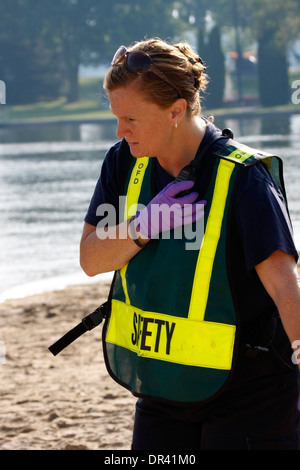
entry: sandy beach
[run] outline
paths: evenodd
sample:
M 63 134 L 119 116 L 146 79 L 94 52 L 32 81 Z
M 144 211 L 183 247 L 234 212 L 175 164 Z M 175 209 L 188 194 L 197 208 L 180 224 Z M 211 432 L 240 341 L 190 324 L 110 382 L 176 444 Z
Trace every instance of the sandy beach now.
M 117 385 L 107 374 L 104 363 L 101 344 L 102 325 L 86 333 L 55 358 L 47 348 L 67 331 L 80 322 L 81 318 L 92 311 L 106 299 L 109 288 L 109 281 L 81 286 L 74 286 L 65 289 L 14 300 L 8 300 L 0 304 L 0 384 L 1 407 L 0 434 L 0 450 L 130 450 L 134 408 L 136 399 L 126 390 Z

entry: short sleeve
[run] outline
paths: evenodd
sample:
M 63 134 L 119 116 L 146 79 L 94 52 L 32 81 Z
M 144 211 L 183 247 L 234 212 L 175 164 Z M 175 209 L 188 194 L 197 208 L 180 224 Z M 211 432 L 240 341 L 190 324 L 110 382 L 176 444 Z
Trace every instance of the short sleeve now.
M 261 162 L 251 167 L 244 169 L 239 184 L 235 206 L 235 220 L 238 233 L 245 259 L 245 263 L 248 271 L 252 269 L 258 264 L 266 259 L 273 253 L 278 250 L 282 250 L 298 259 L 298 254 L 294 243 L 291 223 L 285 201 L 269 172 Z
M 102 164 L 100 176 L 96 184 L 94 192 L 92 196 L 88 210 L 86 215 L 84 221 L 92 225 L 96 226 L 103 216 L 97 215 L 97 210 L 100 205 L 105 204 L 112 205 L 117 211 L 118 209 L 119 199 L 126 174 L 132 158 L 127 145 L 125 141 L 119 142 L 109 149 Z

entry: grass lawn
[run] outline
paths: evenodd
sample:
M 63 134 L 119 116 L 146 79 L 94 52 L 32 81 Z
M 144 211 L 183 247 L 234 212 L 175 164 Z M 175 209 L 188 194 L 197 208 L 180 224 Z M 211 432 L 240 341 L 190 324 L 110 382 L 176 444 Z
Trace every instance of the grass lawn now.
M 102 90 L 102 85 L 99 79 L 91 78 L 80 78 L 80 96 L 78 101 L 73 103 L 67 103 L 64 97 L 51 102 L 42 102 L 30 104 L 9 106 L 9 105 L 0 105 L 0 124 L 28 123 L 32 122 L 37 123 L 43 122 L 64 121 L 74 121 L 78 120 L 82 121 L 91 120 L 112 119 L 114 117 L 108 108 L 107 100 Z M 211 110 L 204 110 L 204 114 L 208 115 L 211 114 L 215 116 L 229 115 L 231 116 L 245 114 L 254 115 L 262 115 L 270 113 L 300 113 L 300 105 L 296 105 L 291 103 L 287 105 L 269 108 L 263 108 L 258 106 L 238 107 L 227 107 Z
M 113 114 L 109 111 L 106 99 L 100 87 L 100 79 L 82 78 L 80 81 L 80 92 L 79 101 L 72 103 L 67 103 L 66 99 L 62 97 L 54 101 L 48 102 L 44 102 L 22 105 L 4 105 L 0 106 L 0 122 L 14 123 L 15 122 L 33 122 L 68 120 L 78 120 L 101 119 L 113 118 Z
M 7 106 L 6 115 L 7 122 L 18 122 L 22 121 L 26 122 L 33 121 L 71 120 L 76 120 L 81 119 L 85 120 L 92 119 L 100 119 L 113 117 L 111 111 L 100 109 L 100 108 L 96 99 L 94 103 L 92 100 L 80 100 L 74 103 L 67 103 L 65 99 L 62 98 L 52 102 L 43 102 L 19 106 Z

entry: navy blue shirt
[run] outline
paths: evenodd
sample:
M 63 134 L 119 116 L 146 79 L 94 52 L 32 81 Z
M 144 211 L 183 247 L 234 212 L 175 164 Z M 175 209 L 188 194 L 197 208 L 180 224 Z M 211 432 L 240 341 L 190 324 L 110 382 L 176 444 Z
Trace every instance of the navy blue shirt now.
M 235 287 L 237 306 L 247 322 L 268 313 L 275 309 L 273 302 L 262 285 L 254 269 L 256 265 L 268 258 L 275 250 L 282 250 L 298 259 L 298 254 L 293 240 L 292 229 L 288 213 L 282 196 L 269 172 L 263 163 L 259 163 L 243 169 L 235 197 L 231 233 L 231 250 L 229 254 L 231 261 L 231 278 Z M 119 195 L 123 194 L 124 183 L 131 157 L 128 145 L 124 139 L 113 146 L 108 152 L 102 165 L 101 174 L 96 186 L 85 220 L 89 224 L 96 226 L 101 217 L 96 216 L 97 207 L 103 203 L 110 204 L 117 208 L 119 203 Z M 157 193 L 173 179 L 160 165 L 155 158 L 155 180 Z M 206 132 L 199 148 L 199 152 L 215 138 L 221 135 L 221 131 L 212 124 L 208 124 Z M 208 163 L 211 156 L 212 148 L 204 156 L 202 160 L 200 184 L 209 178 Z M 213 146 L 214 151 L 223 146 L 224 140 Z

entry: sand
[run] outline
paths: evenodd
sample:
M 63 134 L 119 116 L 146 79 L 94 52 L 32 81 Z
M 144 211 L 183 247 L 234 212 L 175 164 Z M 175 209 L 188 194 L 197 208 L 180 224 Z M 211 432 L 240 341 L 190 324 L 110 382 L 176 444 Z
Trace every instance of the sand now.
M 104 362 L 101 343 L 102 325 L 86 333 L 55 357 L 49 352 L 48 347 L 106 299 L 110 284 L 104 282 L 70 287 L 65 289 L 14 300 L 8 300 L 0 304 L 0 384 L 1 408 L 0 431 L 0 450 L 130 450 L 133 420 L 136 399 L 127 391 L 114 382 L 107 373 Z

